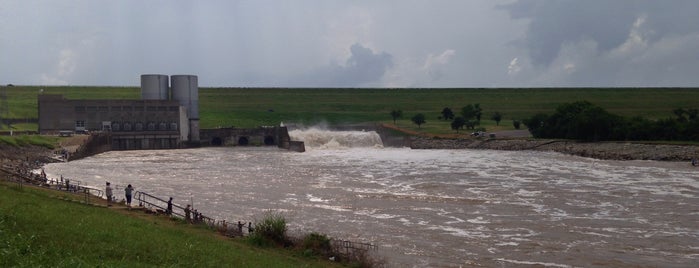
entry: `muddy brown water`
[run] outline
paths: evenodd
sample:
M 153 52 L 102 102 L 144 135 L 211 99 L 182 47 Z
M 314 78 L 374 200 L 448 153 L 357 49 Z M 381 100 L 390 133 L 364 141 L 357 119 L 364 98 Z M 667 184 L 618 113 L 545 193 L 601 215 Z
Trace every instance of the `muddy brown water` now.
M 349 146 L 335 138 L 302 154 L 263 147 L 210 148 L 182 150 L 109 152 L 74 162 L 50 164 L 44 168 L 50 177 L 62 175 L 101 188 L 106 180 L 119 185 L 133 184 L 136 189 L 164 197 L 173 196 L 176 203 L 183 204 L 193 201 L 196 208 L 214 218 L 236 221 L 258 218 L 267 210 L 282 211 L 290 221 L 290 232 L 295 233 L 317 231 L 333 237 L 377 244 L 378 252 L 392 267 L 514 267 L 527 266 L 550 267 L 695 267 L 699 260 L 699 170 L 686 163 L 642 161 L 605 161 L 546 152 L 469 150 L 412 150 L 405 148 L 381 148 L 369 145 Z

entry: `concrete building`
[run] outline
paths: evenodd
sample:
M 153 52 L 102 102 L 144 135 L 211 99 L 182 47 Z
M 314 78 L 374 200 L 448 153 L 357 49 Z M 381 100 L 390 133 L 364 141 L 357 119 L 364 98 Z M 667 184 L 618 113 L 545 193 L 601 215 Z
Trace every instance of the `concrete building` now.
M 45 134 L 68 130 L 78 132 L 106 131 L 112 133 L 112 148 L 116 150 L 139 149 L 158 149 L 179 148 L 181 142 L 186 141 L 189 134 L 188 123 L 184 107 L 180 106 L 178 101 L 162 100 L 69 100 L 60 95 L 41 94 L 39 98 L 39 132 Z
M 182 147 L 183 143 L 199 141 L 198 113 L 198 103 L 198 88 L 196 76 L 183 76 L 189 83 L 185 86 L 179 86 L 178 93 L 187 93 L 183 100 L 173 98 L 169 99 L 170 93 L 168 85 L 167 75 L 141 75 L 141 100 L 68 100 L 61 95 L 41 94 L 38 98 L 39 122 L 38 132 L 45 134 L 63 131 L 72 131 L 79 132 L 96 131 L 109 132 L 111 136 L 111 146 L 113 150 L 150 149 L 166 149 Z M 191 110 L 196 111 L 196 118 L 190 118 Z

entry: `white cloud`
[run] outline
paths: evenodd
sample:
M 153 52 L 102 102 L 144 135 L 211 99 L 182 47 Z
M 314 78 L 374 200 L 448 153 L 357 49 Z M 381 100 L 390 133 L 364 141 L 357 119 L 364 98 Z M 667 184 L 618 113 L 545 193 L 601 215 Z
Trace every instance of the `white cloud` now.
M 523 68 L 519 65 L 518 58 L 519 57 L 514 57 L 510 62 L 507 68 L 508 70 L 508 74 L 510 75 L 514 75 L 518 74 L 521 70 Z
M 76 54 L 73 50 L 69 49 L 65 49 L 60 51 L 58 64 L 57 69 L 57 76 L 64 77 L 72 75 L 76 68 Z
M 610 54 L 619 56 L 632 54 L 644 50 L 648 47 L 648 41 L 645 33 L 644 32 L 643 26 L 648 16 L 642 15 L 637 18 L 634 23 L 625 42 L 618 47 L 612 50 Z
M 429 53 L 425 56 L 421 58 L 405 58 L 397 62 L 394 62 L 394 66 L 385 74 L 382 84 L 383 87 L 428 87 L 436 81 L 447 79 L 444 75 L 451 66 L 450 65 L 457 52 L 451 48 L 438 53 Z
M 452 49 L 447 49 L 440 54 L 435 56 L 434 54 L 429 54 L 422 68 L 431 78 L 434 81 L 441 79 L 443 75 L 443 69 L 448 67 L 449 62 L 454 56 L 456 52 Z
M 71 49 L 63 49 L 59 51 L 57 58 L 57 64 L 52 68 L 50 73 L 45 73 L 41 74 L 41 80 L 42 84 L 49 85 L 66 85 L 75 71 L 77 67 L 77 53 Z

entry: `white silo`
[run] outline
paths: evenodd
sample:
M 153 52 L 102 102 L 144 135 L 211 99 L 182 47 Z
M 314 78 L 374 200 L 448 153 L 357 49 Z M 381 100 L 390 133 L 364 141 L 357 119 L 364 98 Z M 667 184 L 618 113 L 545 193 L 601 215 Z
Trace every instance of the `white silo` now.
M 179 101 L 180 105 L 186 107 L 187 111 L 187 116 L 189 119 L 189 141 L 199 141 L 199 123 L 198 100 L 198 77 L 194 75 L 172 75 L 170 79 L 172 90 L 172 100 Z
M 141 76 L 141 99 L 146 100 L 169 100 L 169 81 L 167 75 L 155 74 L 145 74 Z

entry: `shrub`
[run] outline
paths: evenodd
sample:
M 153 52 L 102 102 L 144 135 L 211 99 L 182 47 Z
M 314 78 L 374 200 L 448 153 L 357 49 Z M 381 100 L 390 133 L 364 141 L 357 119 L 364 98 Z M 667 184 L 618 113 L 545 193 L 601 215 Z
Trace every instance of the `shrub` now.
M 317 255 L 328 256 L 331 254 L 332 250 L 330 239 L 325 235 L 313 232 L 307 235 L 303 238 L 302 247 L 304 249 L 305 255 Z
M 271 243 L 286 246 L 290 245 L 290 242 L 286 234 L 287 230 L 287 222 L 284 216 L 280 212 L 267 211 L 263 217 L 262 220 L 256 221 L 252 234 L 248 238 L 250 242 L 259 246 L 265 246 Z

